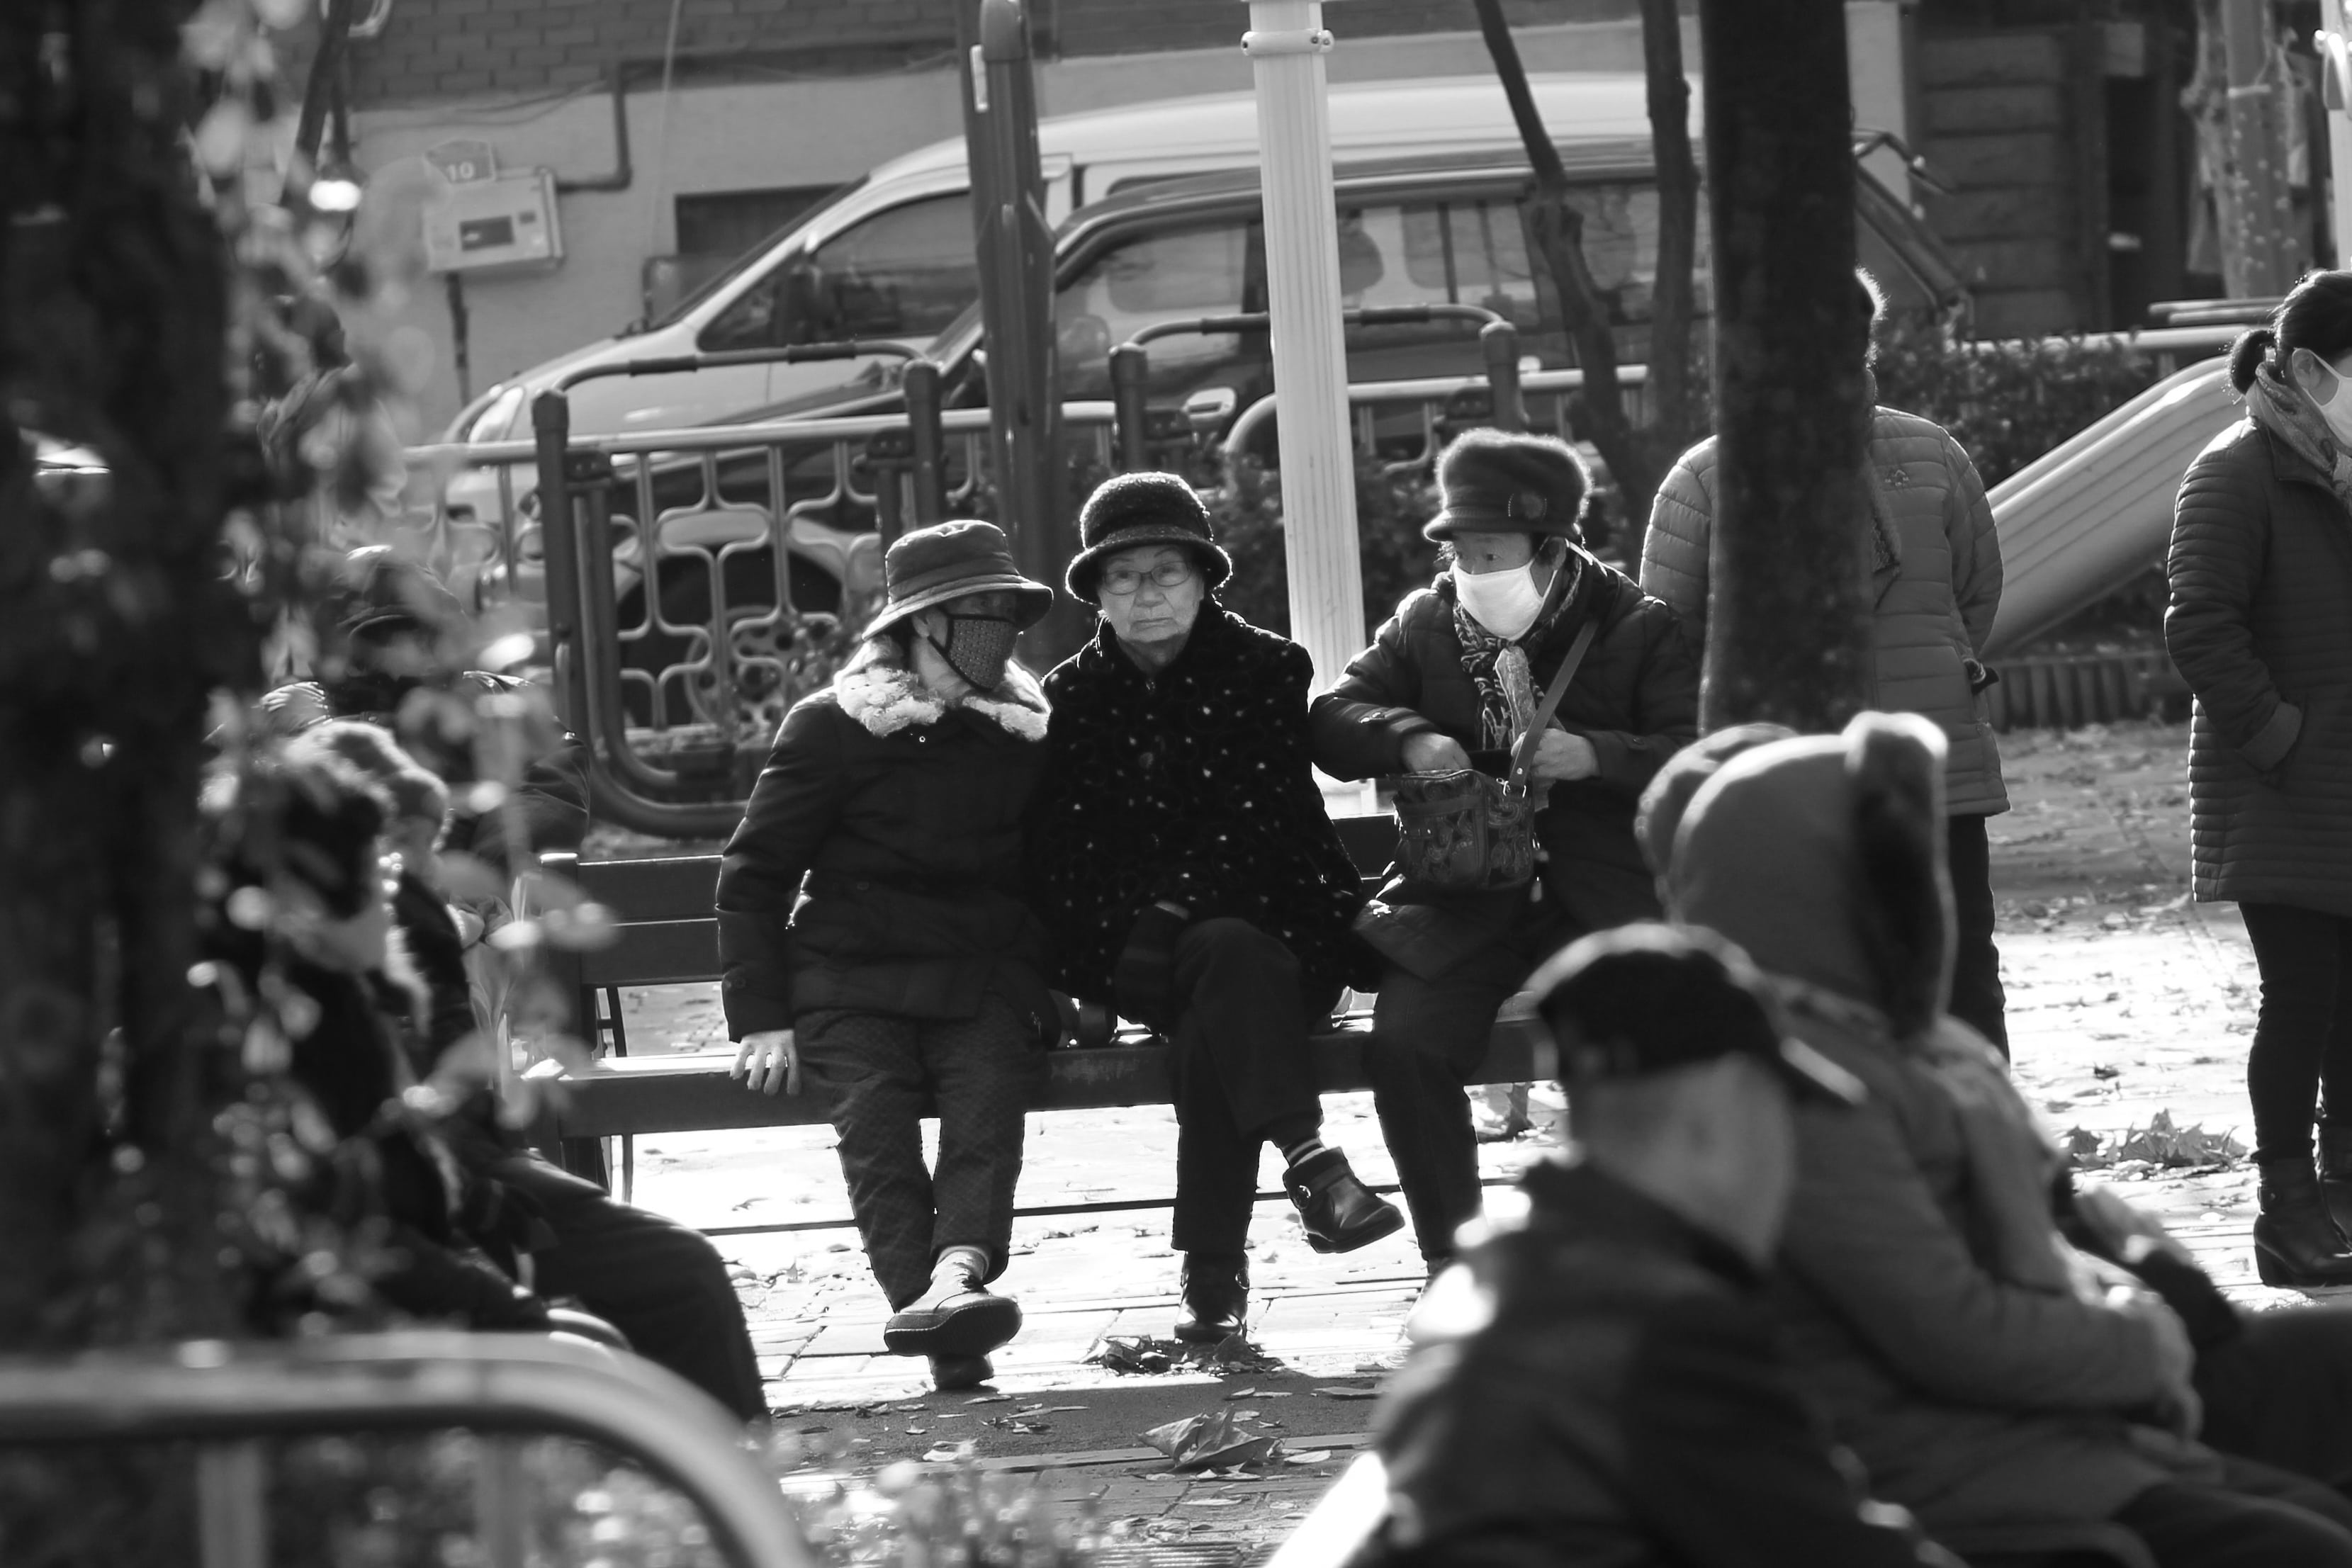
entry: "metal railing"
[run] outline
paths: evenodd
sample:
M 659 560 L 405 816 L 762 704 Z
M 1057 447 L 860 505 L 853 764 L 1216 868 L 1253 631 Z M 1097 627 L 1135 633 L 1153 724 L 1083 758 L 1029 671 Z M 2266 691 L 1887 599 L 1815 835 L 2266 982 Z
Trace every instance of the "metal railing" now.
M 532 401 L 533 440 L 413 450 L 411 459 L 496 476 L 499 517 L 464 517 L 445 504 L 432 521 L 439 558 L 477 559 L 485 594 L 542 602 L 558 705 L 586 744 L 595 814 L 625 828 L 677 840 L 724 837 L 739 819 L 753 769 L 792 702 L 827 681 L 881 591 L 881 555 L 903 527 L 988 511 L 988 410 L 940 408 L 939 368 L 891 343 L 854 343 L 656 360 L 585 370 Z M 882 352 L 903 357 L 904 408 L 867 414 L 582 436 L 570 433 L 567 388 L 594 377 L 651 374 L 755 361 L 855 358 Z M 1486 372 L 1350 386 L 1359 443 L 1395 469 L 1430 462 L 1449 434 L 1470 424 L 1538 425 L 1573 436 L 1570 402 L 1582 372 L 1522 371 L 1512 324 L 1481 307 L 1444 304 L 1349 311 L 1351 325 L 1379 327 L 1457 320 L 1477 328 Z M 1213 387 L 1182 411 L 1148 406 L 1149 342 L 1181 332 L 1262 331 L 1263 316 L 1160 322 L 1112 352 L 1113 400 L 1066 403 L 1073 477 L 1188 458 L 1213 468 L 1245 453 L 1276 412 L 1270 395 L 1234 413 L 1232 390 Z M 538 593 L 529 580 L 533 560 L 544 563 Z M 1620 371 L 1637 388 L 1642 366 Z
M 474 1491 L 475 1531 L 485 1568 L 524 1568 L 526 1535 L 520 1446 L 537 1436 L 588 1441 L 635 1465 L 691 1500 L 724 1560 L 745 1568 L 811 1568 L 814 1562 L 777 1486 L 740 1446 L 740 1428 L 700 1390 L 641 1359 L 533 1336 L 417 1332 L 267 1343 L 190 1343 L 147 1351 L 0 1361 L 0 1444 L 58 1449 L 154 1443 L 190 1446 L 202 1568 L 269 1568 L 269 1459 L 272 1442 L 289 1438 L 465 1430 L 484 1443 Z

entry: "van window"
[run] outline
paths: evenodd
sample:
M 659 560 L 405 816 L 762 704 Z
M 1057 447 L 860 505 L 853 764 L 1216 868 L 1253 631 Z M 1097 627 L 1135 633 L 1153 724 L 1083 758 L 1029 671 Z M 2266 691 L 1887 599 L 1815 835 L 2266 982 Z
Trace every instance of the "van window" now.
M 963 193 L 949 193 L 905 204 L 874 214 L 809 253 L 794 254 L 726 308 L 698 340 L 705 352 L 860 339 L 929 339 L 943 329 L 974 300 L 978 292 L 971 198 Z
M 1573 365 L 1576 358 L 1549 274 L 1536 264 L 1513 185 L 1436 202 L 1416 199 L 1351 204 L 1339 212 L 1339 259 L 1344 308 L 1459 303 L 1492 308 L 1520 329 L 1522 351 L 1550 366 Z M 1118 238 L 1082 267 L 1056 298 L 1065 395 L 1078 398 L 1108 397 L 1108 351 L 1152 321 L 1265 308 L 1263 231 L 1254 212 Z M 1620 182 L 1580 184 L 1570 198 L 1582 217 L 1584 255 L 1610 316 L 1623 362 L 1645 360 L 1654 279 L 1658 212 L 1654 189 L 1645 183 Z M 1161 403 L 1204 386 L 1231 385 L 1244 405 L 1272 389 L 1267 337 L 1255 333 L 1171 336 L 1150 344 L 1150 396 Z M 1363 382 L 1463 374 L 1481 367 L 1475 335 L 1460 323 L 1351 328 L 1348 338 L 1349 379 Z M 1704 315 L 1708 293 L 1702 275 L 1695 304 Z M 1706 256 L 1703 212 L 1699 256 Z
M 1056 323 L 1065 396 L 1096 398 L 1109 396 L 1108 350 L 1155 323 L 1264 308 L 1262 226 L 1237 215 L 1132 236 L 1111 246 L 1056 295 Z M 1152 390 L 1175 393 L 1198 385 L 1241 353 L 1241 334 L 1178 334 L 1150 345 Z

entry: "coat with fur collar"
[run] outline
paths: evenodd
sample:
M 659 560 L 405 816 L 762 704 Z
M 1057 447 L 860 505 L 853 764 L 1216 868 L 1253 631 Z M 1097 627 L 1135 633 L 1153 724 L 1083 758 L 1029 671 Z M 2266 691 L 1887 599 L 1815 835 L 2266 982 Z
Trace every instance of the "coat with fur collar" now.
M 1044 990 L 1045 932 L 1021 898 L 1022 819 L 1045 765 L 1046 702 L 1035 679 L 1014 664 L 1000 690 L 945 703 L 922 686 L 887 639 L 866 643 L 827 689 L 802 700 L 787 716 L 722 862 L 716 893 L 723 998 L 731 1037 L 787 1027 L 811 1010 L 839 1008 L 924 1019 L 970 1018 L 993 986 L 1022 1012 L 1051 1011 Z

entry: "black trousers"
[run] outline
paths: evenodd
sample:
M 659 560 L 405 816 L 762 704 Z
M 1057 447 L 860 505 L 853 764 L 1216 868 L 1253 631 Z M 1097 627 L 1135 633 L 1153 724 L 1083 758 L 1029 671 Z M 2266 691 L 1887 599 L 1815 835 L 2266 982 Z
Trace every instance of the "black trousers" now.
M 1311 996 L 1296 957 L 1282 941 L 1244 920 L 1222 916 L 1187 925 L 1175 944 L 1169 1007 L 1175 1021 L 1170 1038 L 1179 1135 L 1171 1245 L 1181 1252 L 1232 1259 L 1244 1253 L 1255 1194 L 1260 1146 L 1270 1138 L 1285 1143 L 1312 1135 L 1321 1126 L 1321 1107 L 1307 1044 L 1311 1031 L 1328 1019 L 1337 991 L 1320 988 Z
M 939 1252 L 950 1246 L 978 1247 L 988 1255 L 987 1280 L 998 1278 L 1008 1260 L 1016 1186 L 1022 1165 L 1026 1113 L 1045 1066 L 1032 1024 L 992 989 L 971 1019 L 937 1020 L 835 1009 L 810 1011 L 796 1023 L 796 1042 L 809 1086 L 827 1095 L 839 1158 L 869 1264 L 895 1312 L 925 1293 Z M 940 1125 L 937 1170 L 924 1165 L 920 1123 L 928 1103 L 935 1106 Z
M 761 1376 L 741 1307 L 721 1259 L 709 1239 L 689 1228 L 613 1199 L 603 1188 L 535 1156 L 520 1155 L 497 1163 L 488 1173 L 538 1204 L 556 1238 L 556 1245 L 532 1254 L 533 1287 L 544 1297 L 572 1297 L 626 1335 L 635 1352 L 700 1387 L 742 1420 L 761 1419 L 768 1414 Z
M 2011 1051 L 2005 1023 L 2005 997 L 1994 938 L 1996 918 L 1990 875 L 1988 818 L 1982 815 L 1960 815 L 1948 818 L 1948 870 L 1955 897 L 1956 950 L 1948 1012 L 1985 1035 L 2008 1058 Z
M 2285 904 L 2245 901 L 2240 907 L 2258 962 L 2262 1003 L 2246 1069 L 2259 1159 L 2306 1155 L 2323 1084 L 2330 1120 L 2352 1122 L 2352 919 Z
M 2352 1568 L 2352 1505 L 2341 1495 L 2305 1478 L 2242 1461 L 2231 1461 L 2225 1483 L 2170 1481 L 2148 1489 L 2119 1511 L 2114 1521 L 2137 1534 L 2161 1568 Z
M 1367 1048 L 1367 1065 L 1383 1138 L 1394 1164 L 1424 1260 L 1433 1265 L 1454 1256 L 1455 1232 L 1482 1211 L 1474 1124 L 1464 1087 L 1485 1058 L 1497 1011 L 1539 962 L 1583 932 L 1549 900 L 1530 900 L 1511 927 L 1492 944 L 1432 978 L 1392 965 L 1384 972 L 1374 1011 L 1374 1035 Z

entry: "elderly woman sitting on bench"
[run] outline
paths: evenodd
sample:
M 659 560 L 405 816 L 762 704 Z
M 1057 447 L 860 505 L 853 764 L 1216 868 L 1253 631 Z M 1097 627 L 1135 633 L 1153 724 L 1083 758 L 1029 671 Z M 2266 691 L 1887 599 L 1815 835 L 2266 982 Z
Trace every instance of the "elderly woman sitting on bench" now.
M 1067 988 L 1170 1036 L 1179 1128 L 1173 1245 L 1184 1254 L 1179 1338 L 1213 1343 L 1244 1329 L 1247 1285 L 1244 1252 L 1262 1143 L 1276 1147 L 1309 1245 L 1321 1252 L 1349 1251 L 1402 1228 L 1402 1216 L 1359 1182 L 1342 1152 L 1320 1142 L 1321 1109 L 1307 1052 L 1310 1030 L 1326 1023 L 1344 985 L 1367 977 L 1370 956 L 1349 929 L 1361 901 L 1357 876 L 1310 776 L 1306 727 L 1311 662 L 1302 647 L 1234 617 L 1213 596 L 1232 569 L 1197 496 L 1176 476 L 1139 472 L 1108 480 L 1087 501 L 1080 519 L 1083 548 L 1067 570 L 1069 591 L 1098 606 L 1103 622 L 1095 640 L 1048 674 L 1050 770 L 1030 837 L 1036 899 L 1057 939 Z
M 1055 1009 L 1045 982 L 1045 934 L 1021 897 L 1022 821 L 1045 763 L 1046 704 L 1035 679 L 1010 661 L 1016 635 L 1050 609 L 1054 591 L 1016 572 L 1003 532 L 986 522 L 952 522 L 907 534 L 886 555 L 887 603 L 830 688 L 803 699 L 788 714 L 721 864 L 716 896 L 725 1010 L 740 1051 L 734 1070 L 758 1090 L 799 1093 L 805 1078 L 827 1096 L 852 1205 L 870 1265 L 894 1309 L 884 1341 L 895 1354 L 928 1355 L 937 1387 L 970 1387 L 993 1375 L 988 1355 L 1019 1330 L 1019 1305 L 985 1289 L 1006 1267 L 1025 1124 Z M 919 1119 L 933 1103 L 941 1124 L 936 1172 L 925 1167 Z

